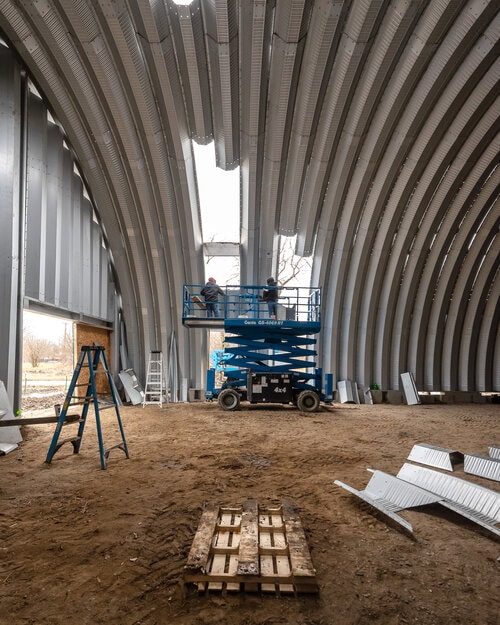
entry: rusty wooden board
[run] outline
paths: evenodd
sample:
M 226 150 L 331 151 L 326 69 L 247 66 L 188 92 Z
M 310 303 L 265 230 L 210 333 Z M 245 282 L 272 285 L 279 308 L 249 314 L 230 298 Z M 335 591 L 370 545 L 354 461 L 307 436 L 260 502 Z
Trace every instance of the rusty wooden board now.
M 230 591 L 260 592 L 280 594 L 317 593 L 319 590 L 305 535 L 298 513 L 290 502 L 285 502 L 277 508 L 259 506 L 257 501 L 249 499 L 240 506 L 208 506 L 203 513 L 185 567 L 184 578 L 185 584 L 196 584 L 200 593 L 211 591 L 219 592 Z

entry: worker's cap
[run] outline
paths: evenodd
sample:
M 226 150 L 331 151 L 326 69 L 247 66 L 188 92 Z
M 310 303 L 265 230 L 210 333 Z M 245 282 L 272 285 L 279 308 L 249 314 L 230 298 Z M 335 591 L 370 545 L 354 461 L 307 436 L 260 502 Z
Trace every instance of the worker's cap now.
M 211 276 L 208 280 L 208 282 L 215 283 L 216 283 L 216 280 L 212 277 Z
M 275 281 L 274 278 L 275 277 L 269 277 L 267 280 L 267 284 L 269 284 Z

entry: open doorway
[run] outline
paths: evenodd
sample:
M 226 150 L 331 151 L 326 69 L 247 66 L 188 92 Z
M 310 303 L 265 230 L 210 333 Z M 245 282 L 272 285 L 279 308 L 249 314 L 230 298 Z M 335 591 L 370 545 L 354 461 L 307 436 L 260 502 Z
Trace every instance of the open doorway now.
M 40 416 L 54 411 L 54 405 L 64 403 L 82 345 L 104 345 L 108 364 L 111 369 L 111 331 L 107 328 L 102 328 L 50 315 L 24 311 L 22 387 L 22 405 L 21 409 L 23 416 Z M 105 384 L 104 380 L 98 380 L 98 391 L 102 391 L 101 384 Z M 78 390 L 84 392 L 83 388 Z
M 21 409 L 24 416 L 32 415 L 52 408 L 56 404 L 61 404 L 64 400 L 67 388 L 72 377 L 74 357 L 74 322 L 62 318 L 25 310 L 23 324 L 22 404 Z

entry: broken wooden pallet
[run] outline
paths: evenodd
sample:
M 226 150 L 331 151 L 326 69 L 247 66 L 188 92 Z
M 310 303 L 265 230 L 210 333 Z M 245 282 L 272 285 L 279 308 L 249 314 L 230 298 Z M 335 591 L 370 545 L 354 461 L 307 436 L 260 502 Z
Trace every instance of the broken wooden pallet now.
M 304 532 L 298 514 L 291 503 L 285 501 L 279 508 L 263 508 L 254 500 L 246 500 L 242 506 L 223 507 L 213 504 L 205 508 L 187 560 L 184 577 L 184 582 L 197 584 L 199 592 L 212 591 L 234 591 L 282 593 L 315 593 L 319 590 Z

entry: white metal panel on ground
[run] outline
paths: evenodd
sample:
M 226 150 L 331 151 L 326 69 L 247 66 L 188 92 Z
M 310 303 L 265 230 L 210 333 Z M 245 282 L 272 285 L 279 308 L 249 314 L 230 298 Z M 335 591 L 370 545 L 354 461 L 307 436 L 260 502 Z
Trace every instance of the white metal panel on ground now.
M 16 444 L 22 441 L 22 436 L 20 432 L 20 428 L 16 426 L 0 427 L 0 439 L 2 443 L 9 444 Z M 0 419 L 13 419 L 14 416 L 4 383 L 0 380 Z
M 407 459 L 423 464 L 451 471 L 453 471 L 455 464 L 459 464 L 463 463 L 464 457 L 461 452 L 424 443 L 420 443 L 414 445 Z
M 337 383 L 339 395 L 339 399 L 341 403 L 355 403 L 359 404 L 359 397 L 358 390 L 356 382 L 349 380 L 341 380 Z
M 500 481 L 500 459 L 492 458 L 488 456 L 473 454 L 465 454 L 464 459 L 464 471 L 467 473 L 479 476 L 496 481 Z
M 440 503 L 480 525 L 491 532 L 500 536 L 500 529 L 496 527 L 500 520 L 500 493 L 494 491 L 471 482 L 427 468 L 405 463 L 396 477 L 434 493 L 443 498 Z
M 374 508 L 409 531 L 413 532 L 412 524 L 395 513 L 400 510 L 439 502 L 441 497 L 422 489 L 381 471 L 373 471 L 373 475 L 365 490 L 359 491 L 336 479 L 334 483 L 360 498 Z
M 414 405 L 422 403 L 415 384 L 413 373 L 411 372 L 405 372 L 400 375 L 403 387 L 403 391 L 405 396 L 406 402 L 409 405 Z
M 119 377 L 124 387 L 126 393 L 128 397 L 133 405 L 137 405 L 142 403 L 144 399 L 144 391 L 140 385 L 136 375 L 132 369 L 126 369 L 128 370 L 123 370 L 119 373 Z
M 493 458 L 500 460 L 500 446 L 499 446 L 493 445 L 495 446 L 489 446 L 489 455 L 492 459 Z

